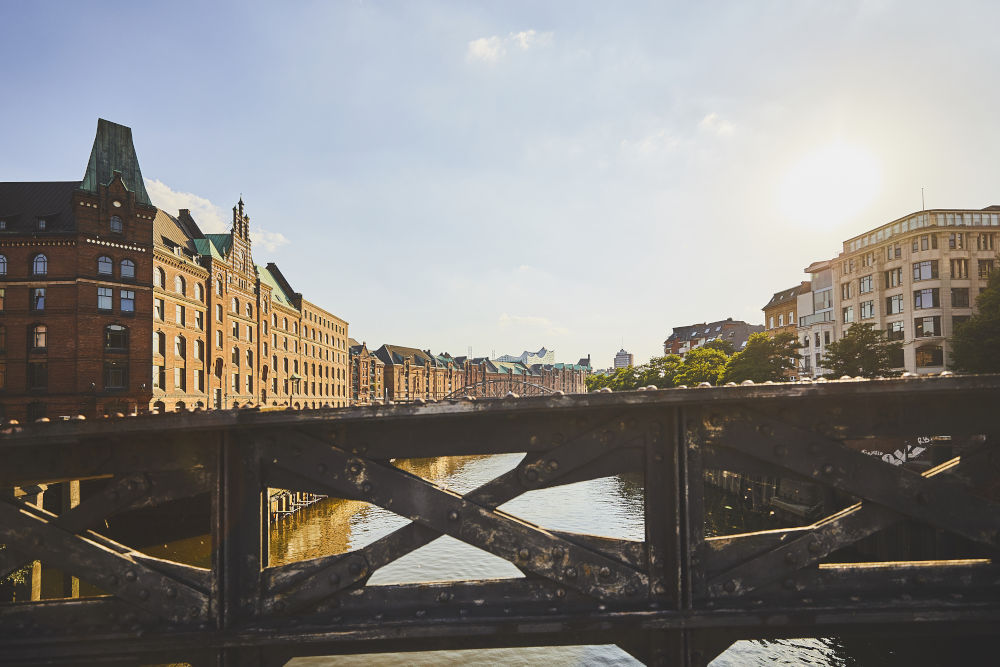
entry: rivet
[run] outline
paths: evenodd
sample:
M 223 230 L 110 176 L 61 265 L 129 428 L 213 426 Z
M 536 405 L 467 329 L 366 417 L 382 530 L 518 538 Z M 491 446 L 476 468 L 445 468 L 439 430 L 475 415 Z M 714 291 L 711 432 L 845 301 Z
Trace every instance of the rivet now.
M 561 588 L 557 589 L 555 593 L 556 597 L 561 598 L 565 597 L 566 593 L 565 589 Z
M 459 512 L 455 510 L 451 510 L 448 514 L 448 519 L 451 521 L 458 521 L 459 517 Z
M 175 598 L 177 594 L 176 588 L 172 587 L 167 587 L 165 591 L 166 596 L 169 598 Z
M 552 551 L 553 559 L 561 559 L 564 554 L 563 548 L 559 547 L 555 547 Z
M 529 558 L 530 554 L 529 550 L 526 548 L 521 548 L 518 552 L 518 558 L 522 560 L 526 560 Z
M 128 570 L 124 575 L 126 580 L 130 582 L 134 582 L 135 581 L 137 577 L 134 571 L 130 570 Z
M 656 583 L 653 590 L 655 594 L 662 595 L 666 593 L 666 587 L 661 583 Z
M 548 466 L 547 466 L 549 471 L 552 472 L 556 471 L 558 469 L 559 465 L 558 461 L 554 459 L 553 459 L 548 462 Z
M 536 481 L 538 478 L 538 472 L 534 469 L 529 469 L 525 473 L 525 478 L 532 482 Z
M 604 566 L 600 568 L 599 573 L 602 578 L 607 578 L 611 576 L 611 571 L 609 567 L 605 566 Z
M 356 475 L 360 473 L 361 472 L 361 468 L 360 464 L 356 463 L 352 463 L 349 468 L 350 473 L 354 475 Z
M 571 566 L 572 567 L 567 567 L 564 571 L 565 577 L 569 579 L 575 579 L 578 575 L 576 568 Z
M 723 587 L 725 591 L 731 593 L 735 592 L 736 588 L 736 581 L 730 580 L 725 582 Z

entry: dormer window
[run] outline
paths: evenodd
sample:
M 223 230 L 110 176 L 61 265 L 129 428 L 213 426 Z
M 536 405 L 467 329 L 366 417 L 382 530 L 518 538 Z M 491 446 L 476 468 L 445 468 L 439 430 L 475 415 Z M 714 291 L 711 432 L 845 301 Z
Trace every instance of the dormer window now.
M 110 232 L 115 234 L 119 234 L 123 233 L 123 225 L 122 220 L 118 215 L 113 215 L 110 219 Z

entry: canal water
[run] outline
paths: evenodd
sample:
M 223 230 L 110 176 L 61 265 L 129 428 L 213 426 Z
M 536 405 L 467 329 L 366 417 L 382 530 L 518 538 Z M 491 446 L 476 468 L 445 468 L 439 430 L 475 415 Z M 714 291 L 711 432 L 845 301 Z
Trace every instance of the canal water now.
M 644 538 L 642 486 L 640 477 L 621 476 L 599 479 L 548 490 L 530 492 L 502 506 L 502 510 L 548 528 L 639 540 Z M 404 525 L 408 521 L 378 507 L 355 501 L 327 499 L 279 522 L 272 530 L 270 544 L 271 564 L 281 564 L 360 548 Z M 753 665 L 808 665 L 832 667 L 871 667 L 889 665 L 916 667 L 944 664 L 921 650 L 872 641 L 848 645 L 836 638 L 738 642 L 713 661 L 713 667 L 731 667 Z M 299 667 L 381 665 L 628 665 L 640 664 L 616 646 L 583 646 L 387 654 L 294 659 L 291 664 Z M 445 535 L 374 573 L 368 585 L 376 585 L 522 576 L 519 571 L 508 562 Z M 458 492 L 467 492 L 516 466 L 523 455 L 516 454 L 484 457 L 459 457 L 397 461 L 399 467 Z M 708 488 L 706 495 L 710 498 L 711 528 L 714 532 L 732 533 L 761 528 L 765 519 L 744 510 L 738 503 Z

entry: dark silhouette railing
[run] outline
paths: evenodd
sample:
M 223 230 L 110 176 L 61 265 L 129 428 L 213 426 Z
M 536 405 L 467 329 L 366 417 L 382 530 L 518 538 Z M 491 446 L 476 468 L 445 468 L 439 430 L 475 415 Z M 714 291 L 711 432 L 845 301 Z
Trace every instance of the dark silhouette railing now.
M 91 596 L 0 604 L 0 664 L 120 664 L 179 661 L 231 665 L 282 664 L 293 656 L 532 645 L 617 644 L 647 664 L 703 665 L 736 639 L 863 633 L 996 633 L 1000 626 L 1000 445 L 1000 376 L 974 376 L 687 389 L 289 412 L 234 411 L 6 426 L 0 439 L 0 579 L 35 560 L 81 580 Z M 359 550 L 278 566 L 268 562 L 268 492 L 271 487 L 366 501 L 408 518 L 412 522 Z M 841 500 L 826 518 L 807 526 L 706 538 L 703 480 L 708 469 L 777 476 L 823 486 Z M 629 472 L 642 473 L 646 539 L 633 541 L 545 529 L 496 509 L 525 492 Z M 103 527 L 110 516 L 208 492 L 211 499 L 211 564 L 207 569 L 153 557 L 110 538 Z M 513 562 L 524 578 L 389 586 L 366 585 L 372 573 L 444 534 Z M 518 467 L 462 496 L 391 465 L 395 458 L 527 452 Z M 934 561 L 850 562 L 848 549 L 902 521 L 933 527 L 948 552 Z M 920 472 L 862 453 L 875 438 L 910 438 L 950 435 L 948 460 Z M 41 485 L 68 484 L 72 479 L 103 487 L 56 513 L 32 503 Z

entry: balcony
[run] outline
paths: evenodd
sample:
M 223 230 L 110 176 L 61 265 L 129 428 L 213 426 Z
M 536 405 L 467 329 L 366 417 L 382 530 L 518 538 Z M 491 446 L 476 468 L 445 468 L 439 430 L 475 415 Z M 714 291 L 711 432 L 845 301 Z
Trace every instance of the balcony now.
M 834 318 L 833 311 L 832 310 L 799 317 L 799 326 L 804 327 L 825 322 L 833 322 Z

